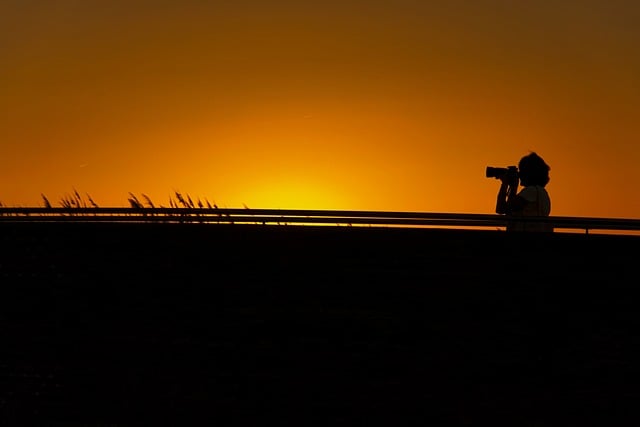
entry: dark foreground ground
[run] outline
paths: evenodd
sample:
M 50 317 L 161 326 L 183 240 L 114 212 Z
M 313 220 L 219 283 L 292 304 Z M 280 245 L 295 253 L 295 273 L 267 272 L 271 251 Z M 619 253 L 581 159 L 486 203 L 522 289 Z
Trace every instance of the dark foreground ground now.
M 514 235 L 499 231 L 424 230 L 335 227 L 68 223 L 64 224 L 0 224 L 0 420 L 6 425 L 186 425 L 462 425 L 637 425 L 640 402 L 640 323 L 637 270 L 640 237 L 572 234 Z

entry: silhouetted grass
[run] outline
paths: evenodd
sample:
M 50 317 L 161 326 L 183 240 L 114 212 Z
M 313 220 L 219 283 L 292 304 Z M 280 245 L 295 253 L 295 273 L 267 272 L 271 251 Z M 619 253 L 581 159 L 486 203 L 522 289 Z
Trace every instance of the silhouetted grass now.
M 46 208 L 50 208 L 52 207 L 49 201 L 45 195 L 41 193 L 41 197 L 42 197 L 44 203 L 44 207 Z
M 200 210 L 216 210 L 220 209 L 216 203 L 211 201 L 207 198 L 193 197 L 190 194 L 175 190 L 169 197 L 169 209 L 176 209 L 176 213 L 163 213 L 168 219 L 183 218 L 190 216 L 207 216 L 210 221 L 210 213 L 198 212 Z M 83 210 L 93 208 L 100 208 L 94 199 L 87 193 L 83 195 L 77 190 L 74 187 L 71 192 L 63 195 L 58 201 L 58 206 L 68 211 L 60 214 L 63 215 L 96 215 L 96 212 L 83 212 Z M 139 196 L 132 192 L 128 192 L 127 203 L 127 207 L 139 212 L 144 216 L 148 215 L 153 216 L 157 214 L 153 211 L 158 208 L 167 209 L 167 207 L 161 204 L 156 204 L 147 194 L 143 193 Z M 230 214 L 221 211 L 216 214 L 218 218 L 217 222 L 234 223 Z M 43 193 L 40 194 L 44 208 L 51 209 L 54 207 L 49 198 Z M 0 202 L 0 208 L 10 208 L 7 205 Z M 244 209 L 250 209 L 247 205 L 243 203 Z M 4 215 L 8 213 L 0 213 Z
M 129 196 L 128 200 L 131 208 L 136 209 L 143 209 L 144 207 L 140 201 L 138 199 L 133 193 L 129 192 Z
M 86 194 L 86 198 L 80 195 L 76 189 L 73 189 L 72 194 L 66 194 L 60 199 L 59 203 L 61 207 L 71 209 L 79 209 L 91 207 L 92 208 L 97 208 L 98 206 L 88 193 Z M 51 205 L 47 197 L 43 194 L 41 194 L 44 202 L 45 207 L 49 208 Z
M 183 195 L 180 191 L 174 191 L 175 199 L 172 197 L 169 198 L 169 203 L 171 208 L 186 208 L 195 209 L 197 208 L 202 209 L 206 208 L 211 209 L 218 209 L 218 206 L 214 203 L 212 204 L 206 197 L 203 202 L 198 196 L 195 203 L 189 194 Z M 152 204 L 152 202 L 148 199 L 148 203 Z
M 193 197 L 187 193 L 183 194 L 182 192 L 176 190 L 169 198 L 169 208 L 176 208 L 199 209 L 218 209 L 217 204 L 210 202 L 207 198 Z M 99 206 L 88 192 L 83 196 L 74 188 L 71 192 L 63 195 L 58 201 L 59 207 L 69 209 L 98 208 Z M 143 193 L 138 197 L 134 192 L 129 192 L 127 199 L 128 207 L 135 209 L 145 209 L 166 208 L 166 206 L 155 204 L 147 194 Z M 54 206 L 45 194 L 41 192 L 40 197 L 45 208 L 53 208 Z M 0 207 L 9 208 L 9 206 L 0 201 Z M 244 203 L 243 207 L 248 208 Z M 16 208 L 22 206 L 12 206 Z
M 146 201 L 149 208 L 155 208 L 155 206 L 151 200 L 147 195 L 143 193 L 142 196 L 145 200 Z

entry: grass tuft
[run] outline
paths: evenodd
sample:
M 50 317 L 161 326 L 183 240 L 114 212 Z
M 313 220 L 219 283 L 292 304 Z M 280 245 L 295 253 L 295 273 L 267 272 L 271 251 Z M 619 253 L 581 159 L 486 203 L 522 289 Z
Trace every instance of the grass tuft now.
M 136 209 L 143 209 L 144 207 L 143 205 L 133 193 L 129 192 L 129 196 L 128 200 L 131 208 Z
M 72 194 L 66 194 L 60 199 L 59 204 L 61 207 L 69 209 L 80 209 L 90 207 L 97 208 L 98 205 L 87 192 L 86 199 L 80 195 L 80 193 L 75 189 L 73 189 Z M 41 193 L 45 207 L 51 207 L 51 204 L 45 195 Z
M 153 203 L 149 197 L 145 194 L 143 192 L 142 196 L 145 200 L 148 206 L 148 207 L 152 208 L 156 208 L 155 207 Z
M 92 208 L 97 208 L 99 207 L 96 202 L 92 199 L 90 195 L 87 192 L 87 197 L 90 204 Z
M 42 198 L 44 203 L 44 207 L 48 209 L 52 208 L 52 207 L 49 201 L 46 196 L 42 193 L 41 192 L 41 196 Z

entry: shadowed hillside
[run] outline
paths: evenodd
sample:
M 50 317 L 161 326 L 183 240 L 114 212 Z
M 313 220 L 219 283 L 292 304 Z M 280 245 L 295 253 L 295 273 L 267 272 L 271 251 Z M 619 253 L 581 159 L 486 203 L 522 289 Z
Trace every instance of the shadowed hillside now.
M 577 420 L 608 421 L 615 416 L 635 417 L 632 411 L 640 395 L 637 386 L 640 345 L 636 268 L 640 237 L 565 233 L 521 235 L 496 231 L 355 227 L 170 224 L 68 223 L 0 223 L 0 331 L 3 348 L 0 359 L 0 417 L 10 422 L 41 421 L 78 425 L 182 423 L 201 418 L 211 421 L 232 420 L 241 425 L 264 423 L 351 425 L 402 420 L 467 425 L 487 420 L 515 425 L 570 425 Z

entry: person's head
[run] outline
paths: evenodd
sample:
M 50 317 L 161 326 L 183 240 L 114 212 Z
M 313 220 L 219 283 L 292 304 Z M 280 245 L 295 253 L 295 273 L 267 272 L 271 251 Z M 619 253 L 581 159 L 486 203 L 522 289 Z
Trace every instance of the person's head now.
M 518 169 L 520 180 L 523 186 L 539 185 L 544 187 L 550 180 L 549 174 L 550 168 L 541 157 L 534 152 L 531 153 L 521 158 L 521 159 L 518 165 Z

